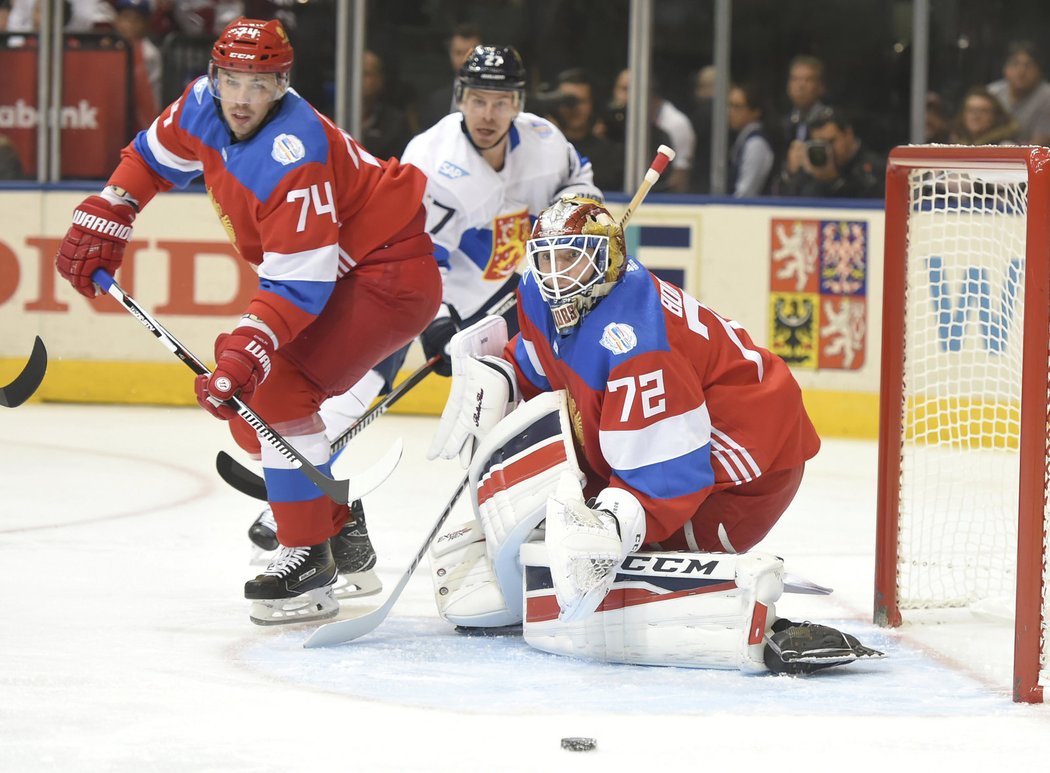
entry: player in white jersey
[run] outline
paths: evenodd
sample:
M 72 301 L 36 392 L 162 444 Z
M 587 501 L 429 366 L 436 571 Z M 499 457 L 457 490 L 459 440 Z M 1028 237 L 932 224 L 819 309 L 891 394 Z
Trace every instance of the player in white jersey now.
M 495 311 L 504 315 L 512 335 L 518 329 L 514 303 L 500 304 L 513 297 L 533 222 L 542 210 L 564 195 L 583 195 L 603 200 L 594 183 L 590 162 L 581 156 L 553 123 L 525 111 L 526 71 L 519 53 L 512 47 L 479 45 L 471 52 L 458 73 L 454 93 L 459 109 L 411 140 L 400 162 L 418 167 L 428 178 L 425 200 L 427 224 L 444 282 L 443 303 L 436 317 L 420 337 L 426 359 L 444 354 L 449 340 L 460 329 Z M 407 347 L 380 363 L 348 392 L 325 401 L 320 410 L 329 439 L 337 437 L 367 410 L 377 396 L 389 389 L 407 353 Z M 255 545 L 271 550 L 276 544 L 265 510 L 248 531 Z M 434 369 L 438 374 L 449 377 L 452 369 L 446 357 Z

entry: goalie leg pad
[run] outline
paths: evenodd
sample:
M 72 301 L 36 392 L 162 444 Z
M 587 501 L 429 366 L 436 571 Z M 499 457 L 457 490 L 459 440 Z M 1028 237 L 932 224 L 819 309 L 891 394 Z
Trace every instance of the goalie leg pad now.
M 508 609 L 487 554 L 485 538 L 480 525 L 476 520 L 452 528 L 435 539 L 429 554 L 436 603 L 440 617 L 453 624 L 467 628 L 496 627 L 521 623 L 521 615 Z
M 775 556 L 759 553 L 735 554 L 678 552 L 630 553 L 620 566 L 610 591 L 593 615 L 572 623 L 559 620 L 559 604 L 555 596 L 547 547 L 541 543 L 528 543 L 521 546 L 521 560 L 524 567 L 524 638 L 529 645 L 547 652 L 609 662 L 764 671 L 765 640 L 776 617 L 774 604 L 783 592 L 783 562 Z
M 564 476 L 574 482 L 577 493 L 584 477 L 576 460 L 565 393 L 558 391 L 542 394 L 523 404 L 494 428 L 478 449 L 469 471 L 472 505 L 485 537 L 488 554 L 494 574 L 509 608 L 521 619 L 522 611 L 521 591 L 522 575 L 518 549 L 524 542 L 543 538 L 539 527 L 545 516 L 548 499 Z

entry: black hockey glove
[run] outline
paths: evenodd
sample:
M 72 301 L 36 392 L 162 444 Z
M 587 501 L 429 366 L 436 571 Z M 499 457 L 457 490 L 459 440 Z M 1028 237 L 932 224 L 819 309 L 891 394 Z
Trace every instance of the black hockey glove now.
M 451 339 L 460 328 L 460 318 L 452 307 L 446 307 L 449 311 L 448 315 L 435 318 L 420 335 L 420 340 L 426 359 L 430 360 L 433 356 L 442 356 L 434 368 L 434 372 L 444 377 L 450 377 L 452 372 L 451 367 L 451 360 L 446 350 Z

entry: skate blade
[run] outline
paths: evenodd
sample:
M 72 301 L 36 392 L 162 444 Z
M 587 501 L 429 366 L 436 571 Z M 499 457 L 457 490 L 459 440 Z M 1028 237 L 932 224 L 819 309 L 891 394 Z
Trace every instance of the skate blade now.
M 339 574 L 334 589 L 334 598 L 340 600 L 369 596 L 379 593 L 382 589 L 382 584 L 374 571 L 368 570 L 363 572 Z
M 311 590 L 290 599 L 254 600 L 248 613 L 252 623 L 263 626 L 278 625 L 327 619 L 336 616 L 339 611 L 339 605 L 333 595 L 333 585 Z

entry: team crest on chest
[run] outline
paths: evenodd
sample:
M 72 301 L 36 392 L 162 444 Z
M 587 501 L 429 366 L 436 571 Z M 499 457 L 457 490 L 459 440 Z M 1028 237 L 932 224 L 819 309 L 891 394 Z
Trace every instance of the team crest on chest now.
M 219 203 L 215 198 L 211 187 L 207 187 L 207 191 L 208 197 L 212 205 L 216 212 L 229 240 L 238 250 L 236 233 L 231 220 L 223 211 Z
M 613 323 L 606 325 L 600 339 L 600 344 L 614 354 L 625 354 L 637 346 L 637 337 L 632 326 L 627 323 Z
M 525 244 L 531 232 L 531 222 L 527 208 L 521 211 L 496 217 L 493 222 L 493 249 L 488 263 L 483 272 L 483 278 L 487 281 L 505 281 L 515 272 L 525 254 Z
M 306 154 L 304 145 L 300 139 L 294 135 L 288 134 L 280 134 L 274 140 L 271 152 L 272 158 L 283 165 L 289 165 L 298 161 L 304 158 Z

